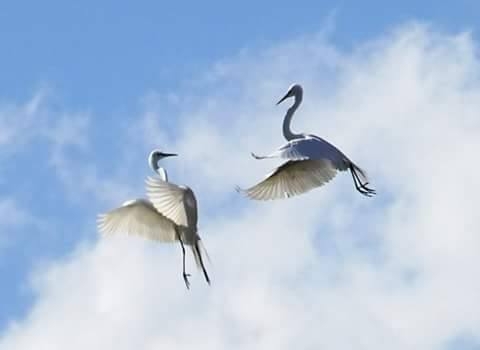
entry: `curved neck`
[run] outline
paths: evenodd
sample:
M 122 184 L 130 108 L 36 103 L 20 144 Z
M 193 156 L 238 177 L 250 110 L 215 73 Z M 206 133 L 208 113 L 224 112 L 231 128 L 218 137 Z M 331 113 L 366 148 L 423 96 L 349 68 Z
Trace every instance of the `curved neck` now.
M 157 172 L 162 180 L 166 182 L 168 182 L 168 176 L 166 170 L 163 168 L 159 167 L 157 170 Z
M 293 115 L 301 103 L 302 99 L 302 95 L 301 94 L 297 94 L 296 96 L 295 94 L 295 99 L 294 103 L 287 111 L 284 119 L 283 126 L 283 134 L 285 138 L 289 141 L 293 139 L 297 138 L 301 136 L 301 134 L 296 134 L 291 131 L 291 127 L 290 126 Z
M 150 159 L 150 166 L 154 172 L 156 172 L 160 177 L 163 181 L 168 182 L 168 177 L 167 173 L 165 169 L 161 167 L 159 167 L 158 163 L 153 161 L 153 159 Z

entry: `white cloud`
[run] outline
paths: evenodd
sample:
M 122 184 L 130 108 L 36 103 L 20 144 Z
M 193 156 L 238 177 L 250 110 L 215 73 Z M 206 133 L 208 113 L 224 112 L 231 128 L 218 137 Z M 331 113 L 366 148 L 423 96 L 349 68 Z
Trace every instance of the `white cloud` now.
M 35 142 L 41 142 L 51 149 L 51 162 L 53 166 L 60 158 L 60 154 L 65 152 L 71 147 L 82 149 L 87 148 L 88 115 L 84 113 L 69 113 L 59 109 L 53 102 L 54 93 L 45 87 L 37 91 L 29 100 L 23 103 L 8 103 L 4 102 L 0 104 L 0 144 L 2 148 L 1 161 L 9 161 L 12 156 L 25 151 L 31 146 L 38 147 Z M 27 152 L 33 152 L 30 148 Z
M 63 187 L 62 189 L 70 201 L 78 201 L 86 197 L 99 199 L 103 201 L 111 202 L 126 195 L 130 192 L 127 185 L 114 173 L 110 179 L 99 179 L 97 164 L 91 161 L 95 156 L 97 151 L 92 143 L 93 127 L 103 127 L 104 124 L 97 120 L 92 127 L 89 112 L 79 111 L 72 112 L 61 107 L 56 102 L 55 92 L 47 88 L 41 88 L 30 99 L 22 103 L 0 103 L 0 145 L 2 149 L 0 160 L 4 165 L 10 165 L 18 160 L 14 157 L 22 153 L 30 153 L 33 158 L 38 158 L 43 155 L 37 148 L 43 145 L 47 153 L 47 164 L 51 167 L 52 179 L 58 180 Z M 8 186 L 8 180 L 0 176 L 0 182 Z
M 0 225 L 0 248 L 5 249 L 17 249 L 12 247 L 23 239 L 27 239 L 33 232 L 38 235 L 40 231 L 45 232 L 50 224 L 32 209 L 31 203 L 32 197 L 37 193 L 30 193 L 32 184 L 39 175 L 37 159 L 47 156 L 51 166 L 55 168 L 60 157 L 73 149 L 80 149 L 86 146 L 85 134 L 80 126 L 87 121 L 86 115 L 80 114 L 76 115 L 60 111 L 54 103 L 52 91 L 44 87 L 40 89 L 28 99 L 22 102 L 14 102 L 0 101 L 0 146 L 2 150 L 0 157 L 0 163 L 2 170 L 0 174 L 0 184 L 2 191 L 0 198 L 0 211 L 2 218 Z M 47 189 L 51 184 L 43 178 L 41 182 L 33 185 Z
M 439 349 L 458 335 L 467 334 L 480 338 L 480 282 L 476 281 L 480 259 L 476 249 L 480 244 L 476 199 L 480 196 L 479 168 L 475 162 L 480 145 L 480 79 L 480 61 L 476 55 L 477 45 L 467 32 L 452 36 L 418 24 L 409 24 L 372 42 L 362 44 L 352 52 L 342 52 L 322 36 L 305 37 L 258 53 L 249 53 L 223 64 L 195 87 L 204 86 L 202 98 L 179 92 L 176 96 L 175 115 L 162 114 L 161 107 L 147 108 L 143 125 L 147 131 L 152 143 L 136 145 L 146 152 L 155 145 L 180 153 L 180 158 L 166 162 L 174 181 L 189 183 L 199 195 L 201 235 L 213 261 L 210 271 L 214 283 L 209 289 L 195 272 L 190 292 L 185 290 L 180 274 L 180 254 L 178 246 L 162 246 L 124 236 L 79 247 L 71 256 L 33 274 L 37 301 L 26 319 L 10 324 L 0 341 L 0 349 L 73 349 L 130 348 L 211 349 L 236 348 L 262 349 L 319 348 L 352 349 Z M 304 103 L 294 121 L 293 129 L 315 133 L 335 143 L 370 173 L 379 194 L 375 199 L 365 199 L 355 192 L 349 176 L 343 173 L 326 187 L 289 200 L 269 203 L 250 202 L 233 193 L 234 184 L 248 185 L 261 178 L 277 161 L 254 161 L 248 151 L 267 152 L 281 144 L 281 116 L 287 107 L 272 106 L 294 79 L 305 84 Z M 167 118 L 175 118 L 175 131 L 162 128 Z M 131 152 L 130 133 L 125 134 L 125 152 Z

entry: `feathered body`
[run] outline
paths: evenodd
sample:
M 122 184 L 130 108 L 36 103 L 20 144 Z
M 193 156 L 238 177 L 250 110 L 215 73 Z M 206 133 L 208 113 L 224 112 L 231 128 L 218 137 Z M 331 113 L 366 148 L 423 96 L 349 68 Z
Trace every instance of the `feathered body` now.
M 206 281 L 210 283 L 208 275 L 204 266 L 200 247 L 200 237 L 197 231 L 198 213 L 197 202 L 193 192 L 188 186 L 181 186 L 168 182 L 168 177 L 165 169 L 159 167 L 158 162 L 161 158 L 176 155 L 153 150 L 149 157 L 149 163 L 152 169 L 157 173 L 159 177 L 148 177 L 146 181 L 147 199 L 141 198 L 127 201 L 120 207 L 98 216 L 98 230 L 104 234 L 112 234 L 121 233 L 129 235 L 137 235 L 145 238 L 162 242 L 180 242 L 183 255 L 183 275 L 187 288 L 189 287 L 188 276 L 185 272 L 185 253 L 184 244 L 190 246 L 197 265 L 203 271 Z
M 318 136 L 309 134 L 296 134 L 291 131 L 290 124 L 294 113 L 301 103 L 303 96 L 303 90 L 300 85 L 294 84 L 289 89 L 287 93 L 277 104 L 292 96 L 295 98 L 294 104 L 288 109 L 283 122 L 283 133 L 288 142 L 271 154 L 264 156 L 252 155 L 255 159 L 276 158 L 286 159 L 284 163 L 267 175 L 263 181 L 245 190 L 238 189 L 252 199 L 265 200 L 284 198 L 298 195 L 325 184 L 335 177 L 338 171 L 350 170 L 356 189 L 361 193 L 367 196 L 372 196 L 376 191 L 367 187 L 368 181 L 366 173 L 335 146 Z

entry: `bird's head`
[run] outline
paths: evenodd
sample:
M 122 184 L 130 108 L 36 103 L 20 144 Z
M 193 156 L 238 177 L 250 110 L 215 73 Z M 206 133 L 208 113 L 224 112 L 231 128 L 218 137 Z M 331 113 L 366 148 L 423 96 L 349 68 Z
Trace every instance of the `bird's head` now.
M 149 163 L 153 165 L 153 164 L 157 164 L 162 158 L 164 158 L 172 156 L 177 156 L 177 154 L 173 153 L 166 153 L 161 151 L 157 149 L 155 149 L 150 153 L 149 158 Z
M 288 98 L 291 97 L 301 98 L 303 94 L 303 89 L 301 85 L 299 84 L 292 84 L 289 88 L 287 92 L 284 97 L 283 97 L 277 102 L 277 106 L 279 104 Z

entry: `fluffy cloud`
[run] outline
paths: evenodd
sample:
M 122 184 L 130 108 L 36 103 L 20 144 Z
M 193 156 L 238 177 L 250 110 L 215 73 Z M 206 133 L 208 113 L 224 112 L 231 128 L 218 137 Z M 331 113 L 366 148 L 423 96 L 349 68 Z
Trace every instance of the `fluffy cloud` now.
M 473 342 L 480 337 L 480 284 L 477 280 L 480 218 L 475 206 L 480 190 L 476 160 L 480 144 L 480 61 L 476 55 L 477 44 L 468 33 L 446 34 L 418 24 L 409 24 L 348 52 L 341 52 L 322 35 L 302 38 L 258 52 L 252 52 L 219 64 L 190 90 L 173 96 L 151 96 L 145 100 L 145 116 L 131 121 L 134 130 L 121 134 L 127 159 L 135 145 L 145 156 L 153 145 L 180 153 L 181 157 L 165 162 L 173 181 L 191 184 L 200 201 L 200 231 L 212 260 L 209 270 L 214 283 L 207 288 L 200 273 L 193 274 L 191 291 L 185 290 L 180 274 L 180 247 L 154 244 L 129 237 L 118 237 L 82 244 L 67 258 L 35 271 L 31 282 L 38 299 L 27 318 L 11 323 L 0 340 L 0 349 L 61 349 L 141 348 L 202 349 L 245 348 L 255 349 L 324 348 L 349 349 L 441 349 L 460 337 Z M 304 102 L 292 124 L 295 130 L 312 132 L 332 141 L 369 172 L 379 195 L 373 199 L 364 198 L 355 192 L 349 176 L 342 173 L 326 187 L 289 200 L 265 203 L 251 202 L 232 191 L 234 185 L 251 185 L 279 161 L 257 161 L 250 158 L 249 151 L 265 153 L 282 144 L 281 117 L 287 106 L 273 106 L 293 80 L 303 83 L 305 90 Z
M 85 125 L 88 119 L 86 115 L 68 113 L 57 108 L 54 102 L 53 93 L 49 89 L 41 88 L 32 97 L 23 102 L 12 102 L 0 101 L 0 145 L 2 149 L 0 156 L 0 165 L 2 169 L 0 176 L 0 185 L 2 189 L 0 196 L 0 211 L 2 215 L 0 238 L 0 244 L 1 248 L 15 249 L 14 244 L 23 244 L 22 239 L 26 241 L 33 231 L 48 229 L 49 224 L 36 212 L 30 202 L 37 194 L 36 189 L 51 188 L 51 183 L 56 181 L 55 175 L 46 179 L 42 177 L 42 173 L 46 168 L 51 173 L 51 169 L 57 169 L 60 173 L 60 166 L 57 162 L 73 149 L 81 149 L 87 146 L 86 129 L 78 126 Z

